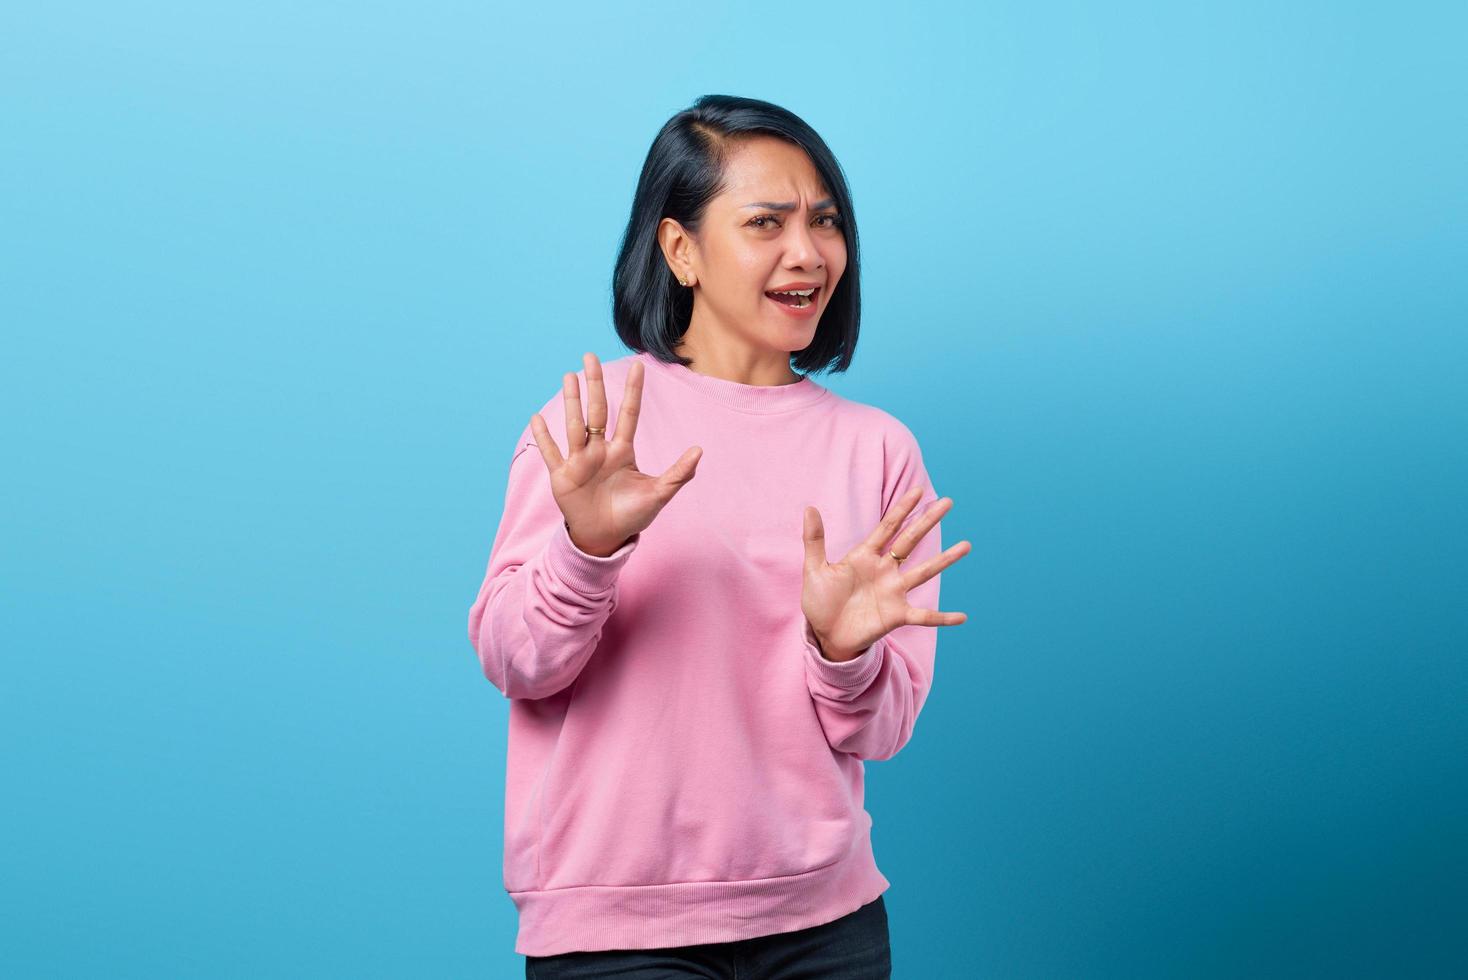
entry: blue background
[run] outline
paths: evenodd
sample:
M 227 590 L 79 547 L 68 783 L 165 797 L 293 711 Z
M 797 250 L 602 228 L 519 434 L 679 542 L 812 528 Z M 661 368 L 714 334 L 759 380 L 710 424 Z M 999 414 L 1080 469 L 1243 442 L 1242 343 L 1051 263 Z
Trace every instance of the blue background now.
M 766 97 L 802 115 L 828 140 L 850 176 L 864 245 L 866 319 L 854 369 L 821 382 L 896 414 L 918 435 L 938 492 L 955 498 L 944 536 L 974 548 L 944 579 L 943 606 L 971 617 L 941 634 L 936 685 L 909 747 L 867 771 L 898 977 L 1438 976 L 1468 968 L 1468 565 L 1463 509 L 1468 483 L 1468 189 L 1468 15 L 1459 4 L 1249 3 L 778 5 L 504 8 L 466 3 L 45 4 L 0 14 L 3 397 L 4 805 L 0 971 L 14 977 L 519 976 L 514 911 L 500 881 L 506 702 L 481 676 L 465 628 L 498 520 L 513 438 L 585 351 L 622 356 L 608 317 L 610 269 L 644 153 L 661 122 L 705 91 Z

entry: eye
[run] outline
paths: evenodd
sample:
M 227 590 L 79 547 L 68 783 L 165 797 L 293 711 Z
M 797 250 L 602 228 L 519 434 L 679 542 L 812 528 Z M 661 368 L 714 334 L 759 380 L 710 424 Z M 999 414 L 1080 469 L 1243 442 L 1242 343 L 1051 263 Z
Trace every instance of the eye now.
M 777 227 L 781 223 L 776 215 L 758 215 L 747 223 L 763 229 L 768 227 L 760 222 L 773 221 Z M 828 213 L 819 216 L 816 220 L 829 219 L 829 223 L 823 227 L 832 228 L 838 227 L 841 223 L 840 217 L 834 213 Z

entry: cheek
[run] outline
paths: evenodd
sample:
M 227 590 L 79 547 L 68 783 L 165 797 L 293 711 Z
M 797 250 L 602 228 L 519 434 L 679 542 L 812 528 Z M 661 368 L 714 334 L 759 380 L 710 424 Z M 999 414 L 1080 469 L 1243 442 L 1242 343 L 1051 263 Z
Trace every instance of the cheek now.
M 847 257 L 847 252 L 844 240 L 840 240 L 823 250 L 823 257 L 827 267 L 828 278 L 833 281 L 837 280 L 844 273 Z
M 706 297 L 721 306 L 728 308 L 739 305 L 748 305 L 750 292 L 761 293 L 760 285 L 767 277 L 762 268 L 760 256 L 747 248 L 740 247 L 738 243 L 721 243 L 721 248 L 706 253 L 704 288 Z
M 757 300 L 762 298 L 764 285 L 769 282 L 777 265 L 777 260 L 756 249 L 745 249 L 735 256 L 730 266 L 736 273 L 730 284 L 731 289 L 737 289 L 742 297 L 752 297 Z

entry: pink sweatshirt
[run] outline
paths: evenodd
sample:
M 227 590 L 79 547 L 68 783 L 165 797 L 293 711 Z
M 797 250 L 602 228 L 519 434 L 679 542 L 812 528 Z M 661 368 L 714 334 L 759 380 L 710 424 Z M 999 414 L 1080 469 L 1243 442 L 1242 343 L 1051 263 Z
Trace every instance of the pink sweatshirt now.
M 875 865 L 864 798 L 864 760 L 888 760 L 908 742 L 933 680 L 937 627 L 900 626 L 850 662 L 827 661 L 815 646 L 801 609 L 804 505 L 815 505 L 823 519 L 829 561 L 837 561 L 874 529 L 892 502 L 916 483 L 926 488 L 909 522 L 936 498 L 912 432 L 891 414 L 838 395 L 809 378 L 783 386 L 754 386 L 713 378 L 640 352 L 602 364 L 609 409 L 606 438 L 615 435 L 625 379 L 634 358 L 644 363 L 644 392 L 634 449 L 639 470 L 657 475 L 693 444 L 703 448 L 696 473 L 647 528 L 607 558 L 582 553 L 570 540 L 551 492 L 547 468 L 527 424 L 511 456 L 504 509 L 482 585 L 468 615 L 468 632 L 486 677 L 510 701 L 502 881 L 520 916 L 515 952 L 527 955 L 716 943 L 780 933 L 828 923 L 876 899 L 890 884 Z M 560 391 L 539 411 L 564 456 L 566 435 Z M 912 550 L 909 568 L 942 551 L 939 524 Z M 939 609 L 939 576 L 907 594 L 916 607 Z M 585 407 L 585 371 L 577 372 Z

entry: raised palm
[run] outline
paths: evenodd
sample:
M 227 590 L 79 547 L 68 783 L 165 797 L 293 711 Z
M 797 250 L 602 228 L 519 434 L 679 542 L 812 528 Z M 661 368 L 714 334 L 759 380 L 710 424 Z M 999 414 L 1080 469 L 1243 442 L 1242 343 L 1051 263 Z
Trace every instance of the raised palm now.
M 922 495 L 922 487 L 914 487 L 896 501 L 874 530 L 835 564 L 827 561 L 823 524 L 818 509 L 807 506 L 804 521 L 805 556 L 801 608 L 827 660 L 842 661 L 852 659 L 892 630 L 905 625 L 956 625 L 966 621 L 966 614 L 916 608 L 907 602 L 907 593 L 962 558 L 970 549 L 969 541 L 961 541 L 917 566 L 904 569 L 891 553 L 906 557 L 950 508 L 953 500 L 944 497 L 931 505 L 900 534 L 896 533 Z
M 641 401 L 644 365 L 635 359 L 628 370 L 617 426 L 611 440 L 605 434 L 608 410 L 602 367 L 595 354 L 588 352 L 583 356 L 588 392 L 588 406 L 583 418 L 578 379 L 573 371 L 563 375 L 563 397 L 568 453 L 564 458 L 538 411 L 530 419 L 530 429 L 548 469 L 553 494 L 575 545 L 590 554 L 607 556 L 651 524 L 659 512 L 694 475 L 701 447 L 690 447 L 659 476 L 640 473 L 635 464 L 634 442 Z M 588 433 L 588 428 L 602 428 L 601 433 Z

